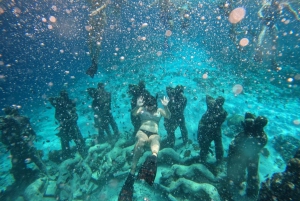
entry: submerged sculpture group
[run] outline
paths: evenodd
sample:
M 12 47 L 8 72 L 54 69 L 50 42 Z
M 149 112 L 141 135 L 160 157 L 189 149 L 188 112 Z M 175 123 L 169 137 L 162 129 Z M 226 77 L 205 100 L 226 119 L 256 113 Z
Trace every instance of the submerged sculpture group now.
M 61 151 L 53 151 L 49 153 L 49 160 L 44 163 L 41 159 L 41 153 L 35 149 L 33 143 L 36 136 L 27 117 L 20 115 L 16 107 L 7 107 L 3 110 L 5 114 L 0 120 L 1 140 L 10 152 L 12 167 L 11 172 L 15 180 L 15 185 L 21 188 L 21 183 L 29 185 L 22 195 L 25 200 L 37 200 L 47 196 L 60 200 L 91 200 L 101 185 L 106 185 L 108 181 L 114 178 L 122 178 L 128 174 L 127 178 L 119 194 L 118 200 L 134 200 L 134 183 L 136 179 L 135 170 L 139 167 L 138 178 L 153 186 L 158 164 L 170 165 L 169 169 L 162 172 L 158 185 L 170 200 L 179 200 L 184 197 L 189 200 L 203 199 L 214 200 L 234 200 L 241 199 L 241 194 L 254 200 L 270 200 L 275 197 L 279 200 L 295 200 L 299 194 L 299 183 L 298 185 L 300 161 L 299 151 L 288 164 L 285 172 L 275 175 L 260 186 L 258 170 L 259 166 L 259 154 L 268 141 L 267 136 L 263 129 L 267 125 L 268 119 L 262 116 L 255 117 L 252 113 L 246 113 L 241 125 L 243 130 L 233 138 L 229 147 L 227 158 L 223 158 L 224 152 L 221 131 L 221 127 L 227 116 L 223 106 L 225 99 L 221 97 L 214 98 L 208 95 L 206 97 L 207 110 L 200 119 L 197 138 L 199 143 L 200 153 L 197 157 L 182 158 L 176 151 L 179 147 L 175 145 L 175 130 L 179 127 L 182 135 L 183 145 L 188 148 L 196 145 L 189 138 L 185 122 L 184 110 L 187 104 L 183 86 L 179 85 L 174 88 L 166 87 L 168 98 L 164 97 L 161 101 L 164 108 L 158 108 L 157 99 L 146 90 L 144 81 L 137 85 L 129 85 L 128 91 L 132 98 L 131 107 L 131 118 L 134 129 L 134 135 L 126 137 L 120 133 L 111 111 L 111 94 L 106 91 L 104 83 L 99 83 L 97 88 L 90 88 L 86 90 L 92 99 L 92 108 L 94 112 L 94 125 L 98 130 L 98 135 L 84 139 L 77 124 L 76 104 L 68 96 L 67 91 L 62 91 L 58 97 L 49 98 L 49 102 L 55 107 L 55 117 L 59 123 L 59 131 L 57 135 L 61 141 Z M 161 141 L 158 131 L 159 120 L 165 116 L 164 125 L 167 132 L 167 137 Z M 212 142 L 214 142 L 216 163 L 206 162 Z M 40 171 L 38 175 L 27 165 L 34 162 Z M 3 194 L 3 199 L 9 200 L 13 196 L 9 190 Z M 145 147 L 150 146 L 151 154 L 144 154 Z M 282 196 L 279 189 L 285 189 L 286 195 Z M 71 139 L 75 142 L 76 148 L 70 146 Z M 136 143 L 132 144 L 135 135 Z M 112 128 L 114 135 L 110 132 Z

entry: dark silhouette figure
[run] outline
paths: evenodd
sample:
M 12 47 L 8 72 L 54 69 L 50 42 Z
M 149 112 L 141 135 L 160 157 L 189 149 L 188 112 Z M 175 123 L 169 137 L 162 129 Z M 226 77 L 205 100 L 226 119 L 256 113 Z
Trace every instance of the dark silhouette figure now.
M 27 181 L 33 177 L 34 173 L 31 169 L 27 168 L 27 164 L 33 162 L 39 168 L 42 173 L 46 174 L 47 172 L 46 167 L 42 161 L 37 150 L 34 147 L 33 141 L 34 141 L 36 137 L 36 133 L 32 128 L 28 117 L 22 116 L 19 113 L 18 109 L 14 107 L 4 107 L 5 116 L 0 118 L 1 142 L 5 145 L 10 152 L 11 156 L 11 161 L 12 167 L 11 172 L 16 182 Z
M 68 93 L 64 90 L 62 90 L 59 97 L 50 97 L 49 100 L 50 104 L 55 107 L 55 117 L 58 121 L 60 125 L 59 129 L 60 129 L 59 133 L 57 135 L 61 138 L 62 156 L 63 159 L 66 159 L 72 156 L 71 153 L 69 142 L 73 139 L 75 143 L 78 151 L 81 155 L 83 157 L 86 155 L 85 142 L 82 136 L 77 124 L 78 116 L 76 112 L 76 103 L 69 98 Z
M 247 181 L 246 194 L 249 197 L 254 198 L 257 196 L 259 188 L 259 177 L 258 173 L 259 159 L 259 154 L 264 146 L 265 146 L 268 140 L 267 136 L 263 129 L 268 122 L 267 118 L 262 116 L 256 117 L 250 113 L 245 113 L 245 119 L 242 125 L 243 125 L 244 131 L 235 136 L 231 143 L 229 147 L 227 169 L 227 175 L 229 184 L 232 189 L 228 190 L 229 194 L 233 192 L 233 188 L 237 186 L 241 187 L 241 182 Z M 246 176 L 246 170 L 247 172 L 247 179 Z
M 166 89 L 168 96 L 170 100 L 168 107 L 171 113 L 171 118 L 169 119 L 164 119 L 164 125 L 167 132 L 167 137 L 166 141 L 162 144 L 167 147 L 174 147 L 175 143 L 175 131 L 179 126 L 181 133 L 183 142 L 185 145 L 188 141 L 188 134 L 185 122 L 184 111 L 187 104 L 187 98 L 183 95 L 184 89 L 185 88 L 181 85 L 177 85 L 176 88 L 168 87 Z
M 134 109 L 137 105 L 137 101 L 139 97 L 144 97 L 144 100 L 148 100 L 151 96 L 151 94 L 146 90 L 144 81 L 140 81 L 138 85 L 130 84 L 129 83 L 129 87 L 128 92 L 131 97 L 132 95 L 131 104 L 131 109 Z M 138 116 L 134 116 L 131 112 L 131 121 L 134 128 L 133 136 L 134 138 L 139 129 L 141 125 L 141 121 L 139 117 Z
M 114 119 L 111 112 L 111 93 L 105 91 L 103 83 L 98 83 L 98 88 L 88 88 L 88 94 L 93 98 L 92 107 L 93 111 L 94 109 L 94 118 L 95 126 L 98 130 L 98 141 L 100 142 L 104 142 L 104 135 L 105 137 L 104 131 L 107 135 L 108 139 L 112 139 L 110 138 L 112 137 L 109 125 L 112 129 L 116 138 L 115 139 L 119 136 L 119 132 L 117 124 Z
M 285 201 L 299 200 L 300 196 L 300 182 L 299 184 L 300 176 L 300 150 L 299 148 L 295 155 L 288 163 L 285 171 L 281 173 L 277 173 L 272 176 L 272 178 L 268 179 L 263 183 L 259 193 L 259 196 L 258 201 L 268 201 L 272 200 Z
M 98 65 L 101 49 L 102 42 L 102 38 L 104 35 L 105 28 L 107 24 L 106 8 L 109 4 L 108 1 L 102 0 L 87 0 L 89 8 L 92 10 L 89 14 L 89 19 L 88 21 L 89 25 L 88 32 L 89 30 L 88 37 L 88 44 L 91 60 L 91 66 L 87 69 L 86 74 L 93 78 L 96 73 L 97 73 L 98 69 Z
M 225 101 L 225 99 L 224 98 L 220 96 L 216 99 L 208 95 L 206 97 L 207 110 L 200 120 L 198 127 L 198 142 L 200 146 L 201 149 L 200 154 L 200 158 L 201 162 L 206 162 L 206 158 L 208 154 L 210 145 L 213 140 L 215 144 L 215 147 L 216 159 L 218 163 L 222 161 L 224 152 L 222 143 L 221 126 L 225 120 L 227 116 L 227 112 L 222 107 Z

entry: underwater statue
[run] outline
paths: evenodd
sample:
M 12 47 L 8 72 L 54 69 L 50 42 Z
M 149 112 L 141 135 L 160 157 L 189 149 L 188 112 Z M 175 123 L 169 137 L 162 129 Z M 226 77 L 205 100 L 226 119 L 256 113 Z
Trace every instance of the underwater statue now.
M 58 121 L 60 125 L 59 128 L 60 129 L 58 134 L 56 135 L 61 138 L 62 158 L 66 159 L 72 156 L 71 149 L 71 148 L 69 143 L 72 139 L 75 143 L 78 151 L 83 158 L 86 155 L 85 142 L 79 129 L 77 124 L 78 116 L 76 112 L 76 103 L 69 98 L 67 91 L 63 90 L 60 92 L 60 96 L 56 97 L 51 97 L 48 99 L 52 106 L 55 107 L 55 117 Z
M 165 97 L 161 100 L 161 102 L 165 109 L 158 108 L 157 103 L 157 97 L 150 96 L 147 100 L 142 97 L 138 98 L 137 102 L 137 106 L 132 110 L 132 114 L 140 117 L 141 121 L 141 125 L 136 135 L 137 140 L 135 146 L 133 155 L 133 159 L 130 172 L 125 182 L 119 195 L 119 201 L 128 200 L 132 200 L 133 192 L 133 186 L 135 178 L 136 167 L 138 162 L 140 158 L 144 152 L 144 148 L 146 145 L 150 147 L 152 154 L 148 156 L 139 171 L 138 176 L 139 180 L 145 180 L 149 185 L 153 185 L 157 170 L 157 156 L 160 149 L 160 137 L 158 133 L 158 127 L 161 117 L 170 118 L 171 113 L 168 108 L 169 99 Z
M 175 144 L 175 131 L 179 126 L 181 133 L 183 142 L 185 145 L 188 141 L 188 133 L 185 122 L 184 110 L 185 110 L 187 103 L 187 98 L 183 95 L 184 89 L 185 88 L 181 85 L 177 85 L 175 88 L 169 87 L 166 88 L 167 93 L 170 100 L 168 107 L 171 113 L 171 118 L 167 119 L 168 118 L 164 119 L 164 125 L 167 132 L 167 138 L 166 140 L 162 142 L 162 147 L 171 147 L 173 148 Z
M 112 139 L 112 135 L 110 129 L 110 125 L 114 133 L 114 139 L 117 140 L 119 136 L 119 132 L 117 124 L 114 119 L 112 115 L 111 108 L 111 93 L 107 92 L 104 87 L 105 85 L 102 83 L 98 83 L 98 85 L 97 89 L 95 88 L 88 88 L 87 90 L 89 95 L 93 98 L 92 107 L 92 108 L 94 112 L 94 118 L 95 126 L 98 130 L 98 143 L 104 143 L 105 141 L 105 134 L 103 133 L 106 133 L 108 139 Z
M 299 181 L 300 177 L 300 150 L 299 148 L 295 155 L 287 164 L 285 171 L 281 173 L 277 173 L 272 176 L 272 178 L 267 179 L 262 185 L 259 193 L 258 200 L 259 201 L 264 201 L 277 200 L 284 201 L 299 200 L 300 196 L 300 185 Z
M 139 97 L 144 97 L 144 99 L 148 99 L 151 96 L 149 91 L 147 89 L 146 91 L 145 82 L 143 81 L 141 81 L 137 84 L 139 85 L 129 84 L 128 93 L 132 98 L 131 101 L 131 109 L 134 109 L 137 105 L 137 101 Z M 138 116 L 134 116 L 131 112 L 131 121 L 134 128 L 133 136 L 134 138 L 141 125 L 141 121 L 139 117 Z
M 11 167 L 11 172 L 16 182 L 27 181 L 27 182 L 35 176 L 34 172 L 26 165 L 33 162 L 39 169 L 42 174 L 47 174 L 47 170 L 45 165 L 41 159 L 39 152 L 35 148 L 33 143 L 36 138 L 36 134 L 31 125 L 28 117 L 19 114 L 18 108 L 14 107 L 7 107 L 3 109 L 5 116 L 0 117 L 0 121 L 1 141 L 7 148 L 10 152 L 12 168 Z
M 233 192 L 235 187 L 241 188 L 243 186 L 241 184 L 246 181 L 247 184 L 246 189 L 246 195 L 252 198 L 256 198 L 258 193 L 259 187 L 259 176 L 258 172 L 259 164 L 259 154 L 265 145 L 267 144 L 268 138 L 266 134 L 263 129 L 267 125 L 268 121 L 266 117 L 260 116 L 256 117 L 252 114 L 246 112 L 244 122 L 242 123 L 244 131 L 235 136 L 231 143 L 229 147 L 228 155 L 227 170 L 227 176 L 229 184 L 230 184 L 228 192 L 229 194 Z M 246 171 L 247 173 L 247 179 L 246 176 Z
M 207 110 L 200 120 L 198 127 L 198 142 L 199 144 L 201 149 L 200 154 L 200 158 L 201 162 L 205 163 L 206 162 L 206 158 L 209 152 L 209 149 L 212 141 L 214 141 L 216 158 L 217 163 L 220 163 L 222 161 L 224 152 L 223 147 L 222 140 L 221 127 L 227 116 L 227 112 L 223 109 L 223 105 L 225 101 L 225 99 L 224 98 L 220 96 L 216 99 L 206 94 L 206 98 Z

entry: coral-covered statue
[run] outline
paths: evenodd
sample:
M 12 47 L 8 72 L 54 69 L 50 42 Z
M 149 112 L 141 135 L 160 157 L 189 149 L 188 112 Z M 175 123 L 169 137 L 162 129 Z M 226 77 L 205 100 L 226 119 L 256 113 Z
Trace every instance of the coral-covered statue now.
M 266 117 L 260 116 L 256 117 L 250 113 L 246 113 L 244 122 L 242 123 L 244 131 L 239 133 L 232 141 L 229 147 L 227 169 L 227 175 L 229 184 L 231 184 L 231 187 L 242 187 L 242 183 L 246 181 L 247 182 L 246 193 L 247 197 L 256 197 L 258 193 L 259 187 L 259 176 L 258 172 L 259 164 L 259 154 L 264 146 L 267 144 L 268 138 L 266 134 L 263 129 L 267 125 L 268 121 Z M 247 179 L 246 176 L 246 169 L 247 171 Z

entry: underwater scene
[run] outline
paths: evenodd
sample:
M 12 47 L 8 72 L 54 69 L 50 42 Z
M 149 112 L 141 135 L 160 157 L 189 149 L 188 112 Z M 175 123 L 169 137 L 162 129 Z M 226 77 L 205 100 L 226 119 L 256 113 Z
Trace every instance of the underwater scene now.
M 72 0 L 0 0 L 0 165 L 0 201 L 192 201 L 300 201 L 300 27 L 300 2 L 295 0 Z

